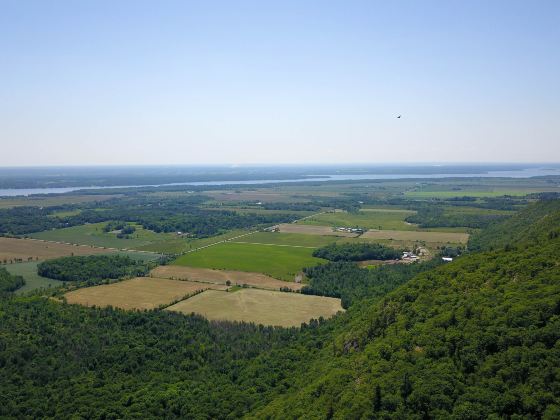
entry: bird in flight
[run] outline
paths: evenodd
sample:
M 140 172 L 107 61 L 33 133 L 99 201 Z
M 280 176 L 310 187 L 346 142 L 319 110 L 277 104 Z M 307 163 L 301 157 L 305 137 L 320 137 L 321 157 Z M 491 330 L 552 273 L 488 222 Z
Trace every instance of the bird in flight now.
M 396 118 L 399 119 L 403 116 L 399 114 Z

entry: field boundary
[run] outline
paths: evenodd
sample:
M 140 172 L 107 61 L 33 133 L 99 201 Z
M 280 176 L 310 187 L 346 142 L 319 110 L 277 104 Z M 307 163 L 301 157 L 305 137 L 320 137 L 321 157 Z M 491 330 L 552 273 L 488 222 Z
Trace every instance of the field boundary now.
M 246 244 L 258 245 L 271 246 L 286 247 L 299 248 L 316 249 L 319 247 L 307 246 L 299 245 L 279 244 L 268 243 L 252 242 L 235 241 L 231 243 Z

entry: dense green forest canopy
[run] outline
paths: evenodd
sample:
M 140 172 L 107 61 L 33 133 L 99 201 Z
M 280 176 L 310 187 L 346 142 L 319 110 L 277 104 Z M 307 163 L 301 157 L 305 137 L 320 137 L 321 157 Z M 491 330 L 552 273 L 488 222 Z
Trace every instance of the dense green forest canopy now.
M 0 268 L 0 295 L 7 292 L 12 292 L 20 288 L 25 284 L 23 277 L 11 274 L 4 268 Z
M 209 322 L 197 316 L 155 311 L 133 312 L 66 305 L 41 296 L 17 297 L 6 295 L 0 299 L 0 417 L 169 418 L 337 418 L 438 419 L 533 418 L 550 420 L 560 418 L 560 267 L 557 260 L 560 253 L 560 206 L 558 201 L 545 201 L 531 205 L 511 218 L 493 224 L 472 239 L 468 252 L 448 264 L 428 263 L 386 267 L 367 270 L 343 261 L 305 270 L 311 281 L 305 292 L 342 296 L 349 310 L 330 320 L 311 321 L 300 329 L 273 328 L 228 322 Z
M 307 268 L 303 271 L 309 279 L 309 284 L 302 289 L 302 293 L 340 298 L 344 308 L 348 308 L 354 303 L 362 299 L 382 296 L 402 284 L 406 282 L 419 273 L 433 268 L 441 262 L 438 258 L 429 262 L 408 264 L 400 264 L 380 266 L 374 269 L 367 269 L 359 268 L 355 263 L 347 262 L 335 262 Z
M 560 234 L 560 200 L 545 200 L 531 204 L 514 216 L 501 223 L 495 223 L 475 235 L 472 235 L 469 241 L 469 249 L 474 251 L 479 250 L 490 250 L 505 247 L 513 247 L 525 244 L 538 242 L 540 240 L 546 240 L 548 236 L 554 236 Z
M 16 207 L 8 209 L 0 209 L 0 234 L 8 234 L 19 235 L 46 230 L 100 222 L 111 221 L 113 227 L 119 226 L 131 222 L 137 223 L 146 229 L 156 232 L 174 232 L 179 231 L 199 237 L 208 237 L 232 229 L 237 229 L 295 221 L 299 217 L 289 212 L 272 214 L 240 213 L 230 210 L 205 209 L 197 206 L 203 196 L 196 196 L 184 198 L 173 198 L 163 199 L 141 196 L 137 196 L 114 199 L 102 203 L 88 204 L 78 214 L 62 217 L 56 216 L 56 212 L 60 210 L 75 209 L 80 207 L 74 206 L 41 208 L 37 207 Z
M 458 227 L 483 228 L 493 223 L 506 219 L 508 216 L 504 215 L 488 214 L 446 214 L 443 207 L 433 206 L 426 206 L 420 208 L 417 213 L 406 218 L 406 222 L 417 224 L 422 228 L 443 227 Z
M 95 283 L 101 280 L 108 279 L 116 279 L 127 276 L 145 276 L 154 265 L 154 262 L 141 262 L 127 256 L 119 255 L 93 255 L 91 256 L 72 256 L 53 259 L 42 262 L 37 265 L 37 271 L 40 276 L 63 281 L 84 281 L 90 283 Z
M 403 251 L 380 244 L 374 243 L 334 243 L 317 249 L 313 253 L 313 257 L 323 258 L 332 261 L 354 261 L 377 260 L 391 260 L 400 259 Z

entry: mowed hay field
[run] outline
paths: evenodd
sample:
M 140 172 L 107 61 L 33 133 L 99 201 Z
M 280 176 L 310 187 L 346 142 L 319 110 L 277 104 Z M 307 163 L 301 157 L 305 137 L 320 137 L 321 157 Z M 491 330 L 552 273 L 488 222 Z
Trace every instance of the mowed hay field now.
M 20 258 L 25 261 L 29 258 L 41 260 L 50 259 L 64 256 L 77 255 L 88 255 L 106 253 L 111 252 L 105 249 L 96 248 L 89 246 L 80 246 L 48 242 L 30 239 L 21 239 L 0 237 L 0 261 Z
M 355 213 L 351 213 L 342 211 L 323 213 L 319 214 L 298 222 L 298 224 L 310 225 L 329 226 L 336 227 L 334 226 L 357 227 L 371 229 L 385 229 L 412 230 L 416 229 L 416 225 L 408 224 L 404 219 L 409 216 L 415 214 L 415 212 L 401 209 L 375 209 L 371 208 L 366 210 L 361 210 Z
M 234 292 L 228 292 L 209 290 L 166 308 L 166 310 L 180 312 L 186 314 L 197 313 L 211 320 L 241 321 L 258 324 L 288 327 L 299 326 L 313 318 L 328 318 L 343 310 L 339 299 L 326 297 L 304 295 L 297 293 L 287 293 L 254 289 L 244 289 Z
M 287 287 L 295 291 L 302 288 L 304 284 L 279 280 L 260 273 L 256 273 L 226 270 L 215 270 L 204 268 L 198 268 L 173 265 L 167 265 L 165 266 L 158 266 L 151 271 L 150 275 L 154 277 L 187 280 L 198 282 L 205 282 L 225 285 L 227 281 L 231 281 L 231 285 L 247 285 L 260 288 L 278 290 L 283 287 Z
M 469 234 L 461 232 L 442 232 L 420 231 L 378 230 L 372 230 L 364 233 L 361 238 L 372 240 L 385 240 L 408 241 L 420 241 L 434 243 L 459 243 L 464 244 L 468 242 Z
M 136 309 L 140 310 L 157 308 L 162 305 L 166 305 L 193 293 L 210 288 L 225 290 L 226 286 L 203 283 L 146 277 L 138 277 L 132 279 L 110 284 L 78 289 L 65 294 L 68 303 L 102 307 L 111 306 L 129 310 Z
M 280 233 L 294 233 L 308 235 L 321 235 L 325 236 L 348 237 L 355 237 L 358 235 L 354 234 L 345 232 L 338 232 L 334 231 L 332 227 L 328 226 L 308 225 L 301 223 L 279 224 L 278 227 Z
M 303 268 L 316 265 L 327 261 L 312 256 L 313 248 L 291 247 L 227 242 L 185 254 L 179 257 L 173 264 L 183 266 L 262 273 L 278 279 L 291 281 Z

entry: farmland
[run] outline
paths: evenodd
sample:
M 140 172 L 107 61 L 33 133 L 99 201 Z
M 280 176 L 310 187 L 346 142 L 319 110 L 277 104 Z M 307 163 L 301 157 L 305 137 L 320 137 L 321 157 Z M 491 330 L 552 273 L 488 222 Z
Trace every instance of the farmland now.
M 287 287 L 293 290 L 299 290 L 303 285 L 299 283 L 278 280 L 260 273 L 256 273 L 226 270 L 214 270 L 203 268 L 197 268 L 174 265 L 168 265 L 157 267 L 151 271 L 150 275 L 154 277 L 175 279 L 226 285 L 227 280 L 233 285 L 246 285 L 259 288 L 276 290 Z
M 342 238 L 329 235 L 314 235 L 294 233 L 270 232 L 259 232 L 234 240 L 237 242 L 254 243 L 271 244 L 292 246 L 315 247 L 321 247 L 337 241 L 350 241 L 353 239 L 344 237 Z
M 419 231 L 408 231 L 386 230 L 377 231 L 373 230 L 364 233 L 361 238 L 373 240 L 385 240 L 408 241 L 420 241 L 443 244 L 448 243 L 467 243 L 469 235 L 467 233 L 457 232 L 441 232 Z
M 28 262 L 13 264 L 9 264 L 4 267 L 12 274 L 22 276 L 25 280 L 25 285 L 15 292 L 19 294 L 27 292 L 36 289 L 54 287 L 62 286 L 64 282 L 40 276 L 37 273 L 37 261 L 31 261 L 33 262 Z
M 131 249 L 158 252 L 172 253 L 179 252 L 184 249 L 186 245 L 186 241 L 176 235 L 169 233 L 156 233 L 144 229 L 138 225 L 134 225 L 136 230 L 131 236 L 131 238 L 118 238 L 116 232 L 104 232 L 103 229 L 106 223 L 94 223 L 66 228 L 46 231 L 30 234 L 29 237 L 46 240 L 65 242 L 69 243 L 91 245 L 99 247 L 122 249 Z
M 369 229 L 385 229 L 408 230 L 414 230 L 416 227 L 405 222 L 406 217 L 415 213 L 414 211 L 399 210 L 399 211 L 384 209 L 369 209 L 353 213 L 340 211 L 324 213 L 311 217 L 297 223 L 300 224 L 326 226 L 338 226 L 357 227 Z
M 209 288 L 226 289 L 226 286 L 185 281 L 144 277 L 140 277 L 111 284 L 78 289 L 69 292 L 64 295 L 68 303 L 102 307 L 111 306 L 129 310 L 155 309 L 163 305 L 167 305 L 195 292 Z
M 227 242 L 183 255 L 176 260 L 173 264 L 194 267 L 242 271 L 262 273 L 281 280 L 293 280 L 303 267 L 312 266 L 325 261 L 311 256 L 313 249 L 296 247 L 286 247 L 267 245 Z
M 356 237 L 357 234 L 345 232 L 340 232 L 334 231 L 332 227 L 328 226 L 322 226 L 310 225 L 299 223 L 292 223 L 290 224 L 282 224 L 278 225 L 279 231 L 282 233 L 292 233 L 308 235 L 327 235 L 339 237 Z
M 282 326 L 286 327 L 297 326 L 314 318 L 329 318 L 338 312 L 343 311 L 339 299 L 324 297 L 303 295 L 295 293 L 286 293 L 252 289 L 243 289 L 235 292 L 228 292 L 209 290 L 166 308 L 166 310 L 179 312 L 187 314 L 194 312 L 212 320 L 222 320 L 252 322 L 258 324 Z
M 64 256 L 77 255 L 87 255 L 103 253 L 109 252 L 104 249 L 87 246 L 79 246 L 66 244 L 54 243 L 30 239 L 23 239 L 0 237 L 0 261 L 8 260 L 21 259 L 25 261 L 30 260 L 42 260 Z
M 35 197 L 17 198 L 0 198 L 0 209 L 5 208 L 9 208 L 25 206 L 39 206 L 44 207 L 64 205 L 100 202 L 108 200 L 112 198 L 117 198 L 121 196 L 117 194 L 109 195 L 80 195 L 58 195 L 46 197 L 39 196 Z

